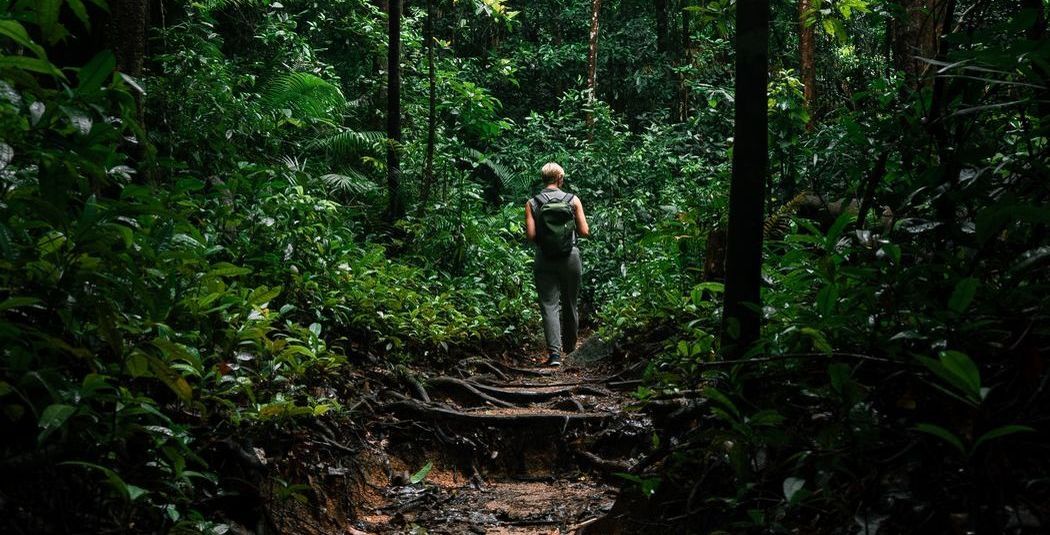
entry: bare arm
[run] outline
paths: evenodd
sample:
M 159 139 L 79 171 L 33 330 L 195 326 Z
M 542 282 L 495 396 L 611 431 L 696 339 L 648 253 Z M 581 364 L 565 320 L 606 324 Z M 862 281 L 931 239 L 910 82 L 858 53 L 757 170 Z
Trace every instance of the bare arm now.
M 574 197 L 573 201 L 572 201 L 576 208 L 575 212 L 576 228 L 578 235 L 584 237 L 590 237 L 589 227 L 582 204 L 578 197 Z
M 536 226 L 531 207 L 531 202 L 527 202 L 525 206 L 525 226 L 527 239 L 534 242 L 536 238 Z

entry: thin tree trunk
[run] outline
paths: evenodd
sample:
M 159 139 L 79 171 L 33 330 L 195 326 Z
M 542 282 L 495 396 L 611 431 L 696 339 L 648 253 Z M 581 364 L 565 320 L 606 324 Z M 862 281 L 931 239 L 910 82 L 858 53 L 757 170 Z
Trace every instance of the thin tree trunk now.
M 768 133 L 767 110 L 769 0 L 738 0 L 736 12 L 736 32 L 735 127 L 727 238 L 726 278 L 723 316 L 722 345 L 727 358 L 740 358 L 756 343 L 760 333 L 760 290 L 762 257 L 763 209 L 768 161 Z
M 421 206 L 425 208 L 434 184 L 433 166 L 436 137 L 436 79 L 433 20 L 434 15 L 433 6 L 433 0 L 427 0 L 426 4 L 427 14 L 425 25 L 425 39 L 427 48 L 429 99 L 427 139 L 423 189 L 421 197 Z
M 1026 35 L 1029 41 L 1036 42 L 1041 42 L 1046 39 L 1047 25 L 1046 8 L 1042 0 L 1022 0 L 1021 5 L 1023 9 L 1035 11 L 1036 19 L 1033 25 L 1027 30 Z M 1042 63 L 1033 62 L 1032 69 L 1038 78 L 1038 83 L 1044 87 L 1036 91 L 1036 95 L 1041 95 L 1037 102 L 1036 108 L 1038 116 L 1045 121 L 1050 114 L 1050 71 Z
M 800 72 L 804 89 L 804 104 L 810 119 L 807 124 L 807 129 L 812 129 L 815 123 L 815 106 L 817 95 L 815 60 L 815 32 L 812 13 L 811 0 L 800 0 L 799 4 L 800 66 Z
M 668 51 L 668 9 L 667 0 L 655 0 L 656 37 L 657 51 L 662 54 Z
M 139 80 L 144 74 L 145 61 L 147 54 L 147 38 L 149 19 L 148 4 L 146 0 L 110 0 L 108 22 L 105 29 L 105 38 L 115 57 L 117 70 Z M 147 130 L 144 95 L 138 91 L 133 90 L 132 94 L 136 104 L 136 120 L 143 133 Z M 148 159 L 148 146 L 146 138 L 128 148 L 134 161 L 142 163 Z M 139 179 L 150 181 L 154 177 L 151 169 L 140 169 Z
M 691 52 L 692 45 L 690 31 L 690 12 L 685 9 L 689 4 L 688 0 L 682 2 L 681 19 L 681 56 L 683 61 L 681 66 L 685 67 L 691 65 L 692 61 Z M 678 74 L 677 93 L 676 120 L 681 123 L 688 118 L 689 96 L 687 73 L 684 70 Z
M 599 22 L 602 0 L 592 0 L 592 11 L 589 42 L 588 65 L 588 78 L 587 85 L 589 94 L 588 97 L 589 102 L 593 104 L 596 98 L 596 75 L 598 44 Z M 587 118 L 588 127 L 593 125 L 593 114 L 588 111 Z
M 399 153 L 402 136 L 401 129 L 400 82 L 400 37 L 401 15 L 401 0 L 389 0 L 388 20 L 389 24 L 388 37 L 388 84 L 387 129 L 388 144 L 387 159 L 387 171 L 388 201 L 387 216 L 392 220 L 398 219 L 404 215 L 404 210 L 400 188 L 401 175 Z

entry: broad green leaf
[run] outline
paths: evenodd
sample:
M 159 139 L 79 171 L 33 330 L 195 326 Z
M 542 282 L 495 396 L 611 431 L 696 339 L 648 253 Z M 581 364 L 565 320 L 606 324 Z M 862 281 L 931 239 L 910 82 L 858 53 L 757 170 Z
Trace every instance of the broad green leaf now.
M 41 299 L 33 297 L 16 297 L 18 296 L 8 298 L 0 302 L 0 311 L 16 308 L 30 306 L 42 303 Z
M 1050 246 L 1041 246 L 1027 251 L 1020 256 L 1017 262 L 1010 267 L 1010 272 L 1014 274 L 1022 272 L 1041 263 L 1045 263 L 1050 257 Z
M 957 449 L 961 454 L 965 454 L 966 450 L 962 442 L 955 434 L 944 428 L 933 424 L 925 423 L 920 423 L 914 427 L 915 430 L 935 436 L 947 442 Z
M 68 5 L 70 8 L 85 27 L 90 30 L 90 20 L 85 6 L 82 0 L 67 0 Z
M 155 356 L 149 355 L 147 358 L 151 372 L 159 379 L 163 382 L 184 401 L 191 401 L 193 395 L 192 388 L 185 379 L 169 365 Z
M 801 491 L 807 480 L 795 477 L 789 477 L 784 480 L 782 487 L 785 499 L 788 503 L 792 504 L 796 503 L 796 499 L 799 495 L 799 491 Z
M 960 382 L 965 386 L 966 392 L 977 399 L 981 399 L 981 380 L 979 370 L 977 366 L 965 353 L 950 350 L 941 352 L 940 357 L 940 361 L 947 371 L 959 379 Z
M 948 308 L 954 312 L 961 313 L 966 310 L 972 301 L 976 293 L 979 283 L 976 278 L 969 277 L 960 280 L 956 285 L 950 297 L 948 304 Z
M 1006 425 L 991 430 L 981 435 L 975 442 L 971 451 L 976 451 L 981 445 L 991 440 L 1013 434 L 1025 432 L 1033 432 L 1036 430 L 1028 426 L 1020 425 Z
M 839 238 L 846 227 L 856 219 L 856 215 L 846 212 L 839 216 L 829 229 L 826 237 L 825 246 L 827 250 L 832 250 L 837 243 Z
M 125 362 L 125 365 L 128 373 L 133 377 L 141 377 L 147 374 L 149 370 L 149 362 L 147 356 L 139 352 L 131 354 Z
M 982 245 L 997 235 L 1009 225 L 1015 222 L 1022 222 L 1040 224 L 1050 223 L 1050 208 L 1041 206 L 1000 204 L 983 209 L 978 214 L 975 221 L 977 240 Z
M 88 94 L 96 92 L 100 89 L 107 79 L 111 77 L 116 67 L 116 61 L 115 57 L 111 51 L 105 50 L 95 56 L 83 67 L 78 71 L 78 83 L 77 92 L 81 94 Z
M 30 50 L 41 59 L 46 60 L 46 55 L 43 48 L 32 40 L 22 24 L 13 20 L 0 20 L 0 35 L 6 36 L 14 41 L 18 44 Z
M 427 462 L 422 468 L 410 477 L 410 484 L 417 484 L 424 480 L 427 476 L 433 467 L 433 462 Z
M 260 286 L 251 293 L 248 299 L 249 304 L 254 305 L 262 305 L 267 303 L 278 296 L 282 290 L 281 286 L 270 288 L 266 286 Z
M 838 286 L 832 282 L 820 289 L 817 295 L 817 299 L 818 311 L 822 316 L 826 317 L 830 316 L 833 312 L 839 296 Z
M 814 348 L 818 351 L 829 354 L 834 351 L 823 332 L 817 329 L 810 327 L 803 327 L 798 331 L 810 338 Z
M 59 23 L 60 9 L 64 0 L 36 0 L 35 10 L 37 17 L 37 23 L 48 43 L 54 44 L 66 35 L 66 29 Z
M 720 391 L 713 387 L 705 387 L 702 393 L 708 398 L 717 402 L 722 405 L 731 412 L 736 419 L 740 419 L 740 413 L 738 409 L 732 401 Z
M 249 274 L 253 271 L 249 268 L 239 267 L 228 263 L 222 262 L 214 265 L 207 275 L 212 276 L 226 277 L 227 276 L 237 276 Z
M 116 472 L 111 469 L 97 464 L 79 461 L 67 461 L 59 464 L 70 466 L 81 466 L 102 472 L 106 478 L 108 484 L 124 498 L 130 501 L 133 501 L 149 492 L 140 487 L 126 483 Z
M 0 68 L 9 67 L 37 73 L 51 75 L 63 79 L 65 78 L 61 71 L 54 65 L 47 60 L 22 56 L 0 56 Z
M 76 412 L 76 408 L 72 406 L 64 404 L 53 404 L 44 409 L 37 424 L 41 429 L 38 439 L 41 443 L 51 434 L 58 429 Z

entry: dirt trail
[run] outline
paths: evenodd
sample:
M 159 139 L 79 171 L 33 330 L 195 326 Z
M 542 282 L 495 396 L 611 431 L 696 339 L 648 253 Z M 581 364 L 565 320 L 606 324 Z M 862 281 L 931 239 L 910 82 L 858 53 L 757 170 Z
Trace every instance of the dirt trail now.
M 545 369 L 527 357 L 515 362 L 467 359 L 446 376 L 408 379 L 409 387 L 400 392 L 387 391 L 376 421 L 367 428 L 367 447 L 354 461 L 357 466 L 369 467 L 348 489 L 353 510 L 342 527 L 351 533 L 544 534 L 572 533 L 610 510 L 623 480 L 612 474 L 627 470 L 646 453 L 651 438 L 651 423 L 646 415 L 631 409 L 622 364 L 590 363 L 570 358 L 561 369 Z M 412 476 L 429 464 L 431 468 L 422 482 L 412 483 Z M 341 501 L 328 490 L 329 500 Z

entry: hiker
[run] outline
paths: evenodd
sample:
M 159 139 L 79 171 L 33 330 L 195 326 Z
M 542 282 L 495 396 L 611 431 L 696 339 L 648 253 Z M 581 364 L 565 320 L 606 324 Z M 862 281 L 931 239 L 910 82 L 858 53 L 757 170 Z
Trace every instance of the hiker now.
M 547 366 L 559 366 L 562 353 L 568 354 L 575 350 L 577 340 L 578 318 L 577 301 L 582 275 L 582 265 L 576 244 L 577 236 L 589 237 L 589 228 L 582 204 L 577 196 L 560 190 L 564 183 L 564 170 L 559 164 L 551 162 L 543 166 L 541 175 L 546 185 L 542 191 L 525 204 L 526 234 L 529 240 L 537 243 L 534 265 L 534 278 L 538 294 L 548 354 Z

